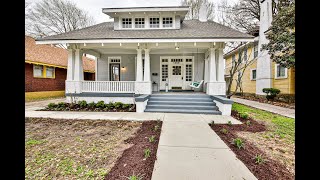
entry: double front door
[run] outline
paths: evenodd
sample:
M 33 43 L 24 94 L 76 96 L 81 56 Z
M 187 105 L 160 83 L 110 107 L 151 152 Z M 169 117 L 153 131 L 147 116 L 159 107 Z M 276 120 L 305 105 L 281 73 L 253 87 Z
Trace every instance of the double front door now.
M 191 89 L 189 85 L 193 79 L 193 57 L 191 56 L 174 56 L 170 57 L 162 57 L 160 58 L 161 70 L 160 77 L 160 90 L 165 90 L 166 83 L 168 85 L 168 89 L 171 90 L 186 90 Z

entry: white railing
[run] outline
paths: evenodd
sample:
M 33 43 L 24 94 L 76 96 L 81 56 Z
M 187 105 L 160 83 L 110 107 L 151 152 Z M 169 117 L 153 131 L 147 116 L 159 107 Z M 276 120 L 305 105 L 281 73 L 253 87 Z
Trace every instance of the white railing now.
M 82 92 L 95 92 L 114 93 L 133 93 L 135 92 L 134 88 L 135 84 L 135 81 L 83 81 L 82 84 Z

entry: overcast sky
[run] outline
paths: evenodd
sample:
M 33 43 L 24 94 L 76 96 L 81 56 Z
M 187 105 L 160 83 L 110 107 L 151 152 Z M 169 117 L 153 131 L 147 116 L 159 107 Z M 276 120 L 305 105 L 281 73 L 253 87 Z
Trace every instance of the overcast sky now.
M 102 8 L 123 7 L 137 7 L 158 6 L 176 6 L 181 4 L 181 0 L 70 0 L 76 3 L 78 7 L 82 9 L 87 11 L 90 15 L 94 17 L 96 23 L 102 23 L 100 22 L 110 21 L 110 20 L 106 14 L 102 13 Z M 35 2 L 42 1 L 40 0 L 27 0 L 25 1 L 33 3 Z M 228 0 L 228 2 L 232 3 L 237 1 L 239 0 Z M 208 1 L 215 2 L 219 2 L 222 0 L 210 0 Z

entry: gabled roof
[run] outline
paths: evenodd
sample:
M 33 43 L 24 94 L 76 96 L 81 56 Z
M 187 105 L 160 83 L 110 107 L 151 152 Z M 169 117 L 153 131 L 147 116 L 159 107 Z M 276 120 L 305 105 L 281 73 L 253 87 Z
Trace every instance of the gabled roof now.
M 50 36 L 39 39 L 36 41 L 61 40 L 83 40 L 106 39 L 253 39 L 254 36 L 249 35 L 220 24 L 213 21 L 202 22 L 198 20 L 184 20 L 181 25 L 181 29 L 156 29 L 134 30 L 114 30 L 114 22 L 106 22 L 95 25 L 81 29 L 57 35 Z
M 62 48 L 56 47 L 52 47 L 49 45 L 36 45 L 35 43 L 35 39 L 29 36 L 25 36 L 25 62 L 33 63 L 37 63 L 49 65 L 58 67 L 67 68 L 68 54 L 67 50 Z M 95 70 L 95 61 L 92 59 L 87 57 L 83 57 L 83 65 L 84 71 L 94 72 Z
M 239 50 L 245 47 L 246 45 L 257 44 L 259 39 L 259 36 L 258 36 L 254 38 L 254 42 L 249 42 L 241 44 L 240 44 L 234 48 L 223 55 L 224 58 L 226 58 L 238 52 L 238 50 Z

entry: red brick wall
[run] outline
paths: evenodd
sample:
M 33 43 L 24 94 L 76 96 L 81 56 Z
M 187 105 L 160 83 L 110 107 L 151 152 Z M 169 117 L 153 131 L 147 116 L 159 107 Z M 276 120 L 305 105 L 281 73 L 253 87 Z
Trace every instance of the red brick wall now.
M 55 77 L 54 79 L 48 78 L 34 78 L 33 75 L 33 66 L 34 65 L 25 63 L 25 92 L 45 91 L 60 91 L 65 90 L 65 82 L 67 75 L 67 69 L 59 68 L 55 68 Z M 95 73 L 89 73 L 85 72 L 84 75 L 84 80 L 93 80 L 94 82 L 95 77 Z

